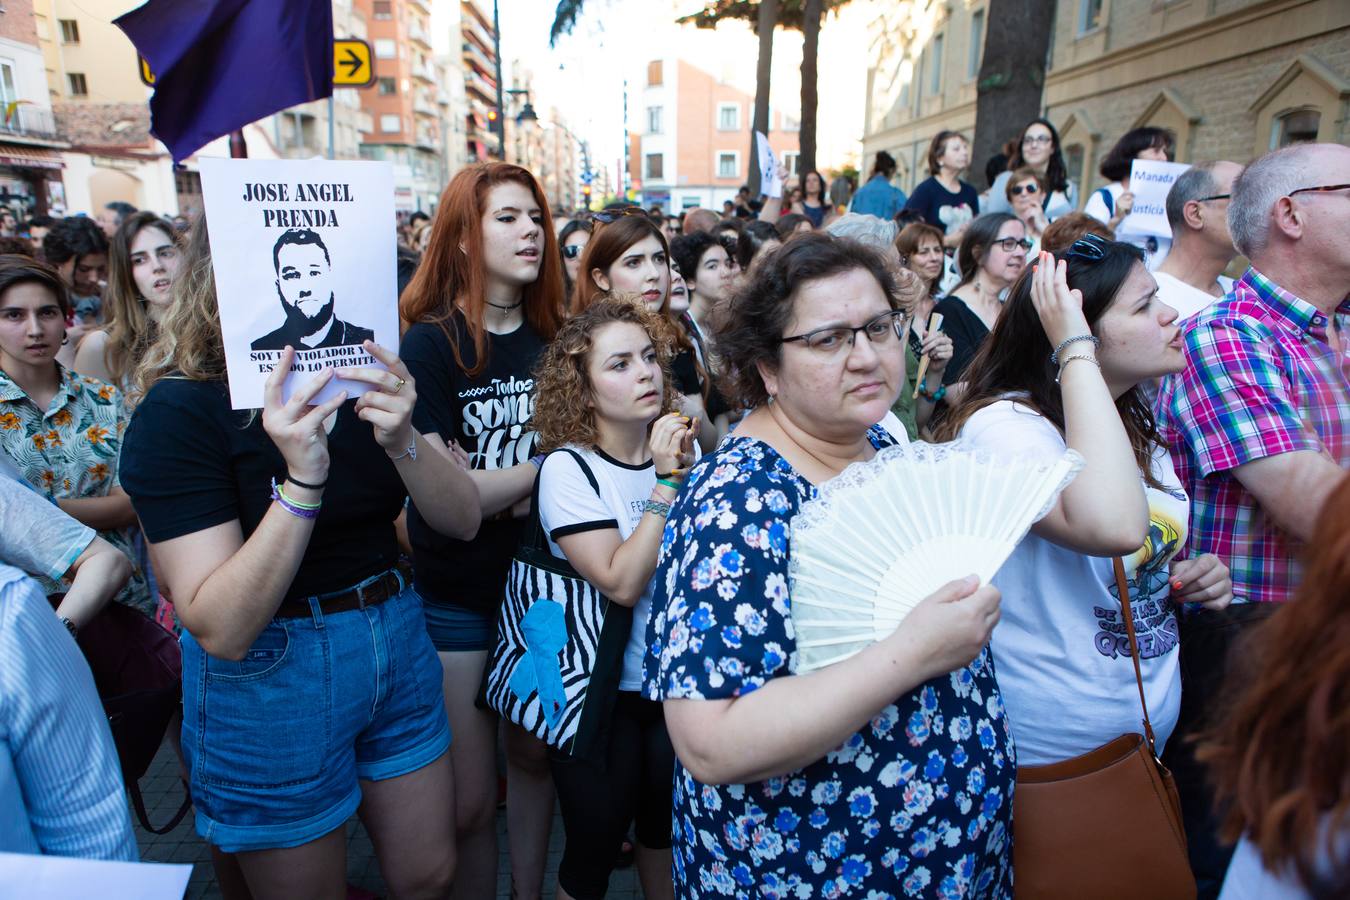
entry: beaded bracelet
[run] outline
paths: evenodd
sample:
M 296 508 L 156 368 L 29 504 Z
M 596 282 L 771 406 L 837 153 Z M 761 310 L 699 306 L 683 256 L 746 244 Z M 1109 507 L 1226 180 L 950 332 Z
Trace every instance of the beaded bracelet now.
M 1059 354 L 1069 345 L 1076 342 L 1088 341 L 1092 343 L 1095 348 L 1100 346 L 1100 340 L 1095 336 L 1088 334 L 1070 337 L 1061 342 L 1052 353 L 1050 359 L 1052 365 L 1060 365 Z
M 303 504 L 288 497 L 273 478 L 271 484 L 272 488 L 271 499 L 280 504 L 283 509 L 289 513 L 303 519 L 316 519 L 322 504 Z
M 946 389 L 946 385 L 940 385 L 935 391 L 931 391 L 926 387 L 926 383 L 921 383 L 918 388 L 919 395 L 933 403 L 937 403 L 945 397 Z
M 671 509 L 670 504 L 649 499 L 644 503 L 643 510 L 644 514 L 650 512 L 664 518 L 668 517 Z

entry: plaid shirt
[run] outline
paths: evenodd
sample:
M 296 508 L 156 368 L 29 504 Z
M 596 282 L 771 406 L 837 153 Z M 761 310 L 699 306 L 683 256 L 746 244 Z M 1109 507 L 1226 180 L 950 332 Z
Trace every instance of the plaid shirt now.
M 1165 379 L 1156 406 L 1160 436 L 1170 448 L 1179 478 L 1193 500 L 1189 548 L 1193 554 L 1214 553 L 1230 567 L 1235 597 L 1246 602 L 1285 601 L 1300 582 L 1299 543 L 1279 530 L 1230 471 L 1246 462 L 1302 449 L 1325 453 L 1343 467 L 1350 467 L 1350 352 L 1337 358 L 1328 343 L 1328 318 L 1309 303 L 1278 287 L 1253 267 L 1235 284 L 1232 292 L 1193 319 L 1184 334 L 1186 369 Z M 1335 312 L 1344 348 L 1350 348 L 1350 302 L 1349 298 Z

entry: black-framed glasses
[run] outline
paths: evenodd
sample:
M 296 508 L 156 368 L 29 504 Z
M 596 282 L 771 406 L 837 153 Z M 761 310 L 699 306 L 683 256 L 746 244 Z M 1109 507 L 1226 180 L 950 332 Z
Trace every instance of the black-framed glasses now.
M 1206 202 L 1231 199 L 1231 194 L 1227 193 L 1216 195 L 1200 198 L 1195 202 Z
M 837 326 L 820 329 L 798 335 L 781 338 L 782 343 L 800 342 L 810 349 L 823 354 L 834 355 L 854 346 L 858 332 L 865 334 L 870 342 L 877 345 L 888 344 L 892 337 L 899 339 L 904 335 L 908 313 L 903 310 L 893 310 L 875 317 L 859 327 Z
M 1053 143 L 1053 137 L 1050 135 L 1025 135 L 1022 140 L 1022 144 L 1031 144 L 1035 145 L 1042 144 L 1048 145 Z
M 1097 234 L 1087 234 L 1074 242 L 1065 252 L 1065 258 L 1076 257 L 1095 262 L 1102 260 L 1106 254 L 1106 241 Z
M 1350 183 L 1342 183 L 1344 184 L 1305 187 L 1290 191 L 1287 196 L 1293 196 L 1300 193 L 1330 193 L 1350 189 Z
M 1031 182 L 1024 185 L 1016 185 L 1010 188 L 1010 193 L 1015 196 L 1020 195 L 1025 192 L 1030 195 L 1038 194 L 1039 190 L 1038 186 L 1035 182 Z
M 581 244 L 571 244 L 565 245 L 561 248 L 563 257 L 570 260 L 578 258 L 583 250 L 585 245 Z
M 591 213 L 591 218 L 603 224 L 610 224 L 625 216 L 640 216 L 647 217 L 648 215 L 646 211 L 638 207 L 624 207 L 615 209 L 598 211 Z
M 1020 239 L 1011 237 L 998 239 L 991 242 L 991 246 L 997 246 L 1007 253 L 1015 252 L 1019 247 L 1025 251 L 1029 251 L 1034 244 L 1031 240 L 1024 238 Z

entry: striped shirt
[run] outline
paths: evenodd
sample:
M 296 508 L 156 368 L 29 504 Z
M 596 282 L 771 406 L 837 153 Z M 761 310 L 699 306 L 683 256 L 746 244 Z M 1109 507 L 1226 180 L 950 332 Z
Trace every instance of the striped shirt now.
M 1164 380 L 1156 406 L 1160 434 L 1171 450 L 1176 470 L 1192 500 L 1190 554 L 1214 553 L 1230 567 L 1235 597 L 1240 601 L 1277 602 L 1289 599 L 1300 581 L 1299 542 L 1282 532 L 1230 471 L 1253 460 L 1296 451 L 1322 452 L 1343 467 L 1350 467 L 1350 351 L 1350 298 L 1335 313 L 1344 351 L 1338 357 L 1329 345 L 1329 318 L 1313 305 L 1280 288 L 1251 267 L 1228 294 L 1185 325 L 1186 369 Z
M 54 615 L 38 585 L 16 568 L 0 563 L 0 852 L 31 853 L 134 862 L 138 857 L 115 747 L 91 674 L 77 646 Z

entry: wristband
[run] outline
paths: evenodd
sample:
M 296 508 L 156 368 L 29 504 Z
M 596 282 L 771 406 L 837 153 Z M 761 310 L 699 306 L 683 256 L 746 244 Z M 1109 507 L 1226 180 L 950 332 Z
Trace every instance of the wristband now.
M 1065 367 L 1070 362 L 1076 360 L 1083 360 L 1091 363 L 1101 370 L 1101 365 L 1094 357 L 1085 355 L 1071 355 L 1060 361 L 1060 369 L 1056 376 L 1056 383 L 1059 384 Z
M 643 513 L 653 513 L 663 518 L 668 517 L 671 508 L 670 504 L 658 501 L 654 501 L 649 499 L 643 504 Z
M 547 454 L 543 453 L 539 453 L 529 459 L 529 462 L 534 465 L 537 469 L 541 470 Z
M 1088 341 L 1096 348 L 1100 346 L 1100 340 L 1096 337 L 1090 334 L 1085 334 L 1071 337 L 1066 339 L 1059 344 L 1051 354 L 1050 359 L 1052 365 L 1057 365 L 1060 363 L 1059 354 L 1069 345 L 1076 342 Z
M 280 504 L 285 511 L 300 518 L 312 520 L 317 518 L 321 504 L 301 504 L 288 498 L 273 478 L 272 485 L 271 499 Z
M 670 488 L 678 493 L 682 488 L 682 482 L 678 482 L 664 478 L 658 478 L 657 483 L 658 485 L 662 485 Z
M 289 471 L 284 480 L 294 484 L 295 486 L 311 490 L 321 490 L 326 486 L 327 479 L 317 484 L 313 484 L 302 481 L 289 474 Z
M 414 461 L 417 459 L 416 442 L 417 434 L 414 432 L 406 449 L 398 455 L 388 457 L 392 461 L 397 461 L 407 457 Z
M 70 634 L 72 638 L 78 638 L 78 628 L 69 618 L 62 616 L 60 620 Z

